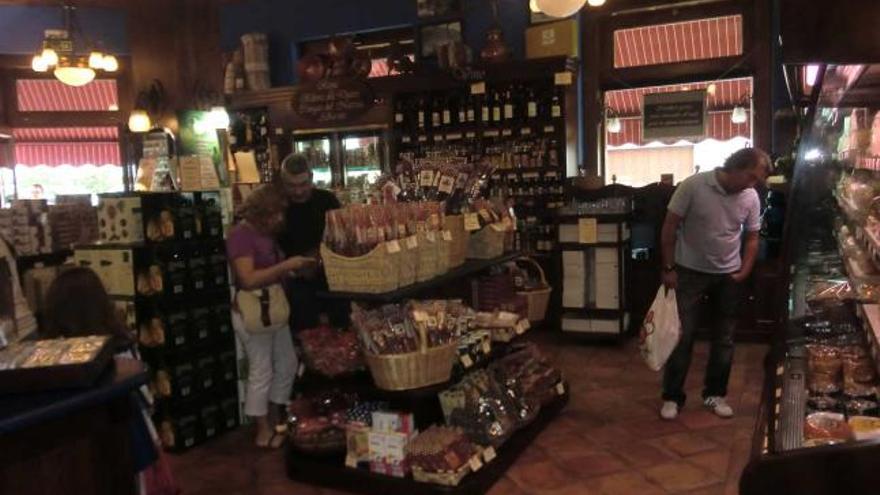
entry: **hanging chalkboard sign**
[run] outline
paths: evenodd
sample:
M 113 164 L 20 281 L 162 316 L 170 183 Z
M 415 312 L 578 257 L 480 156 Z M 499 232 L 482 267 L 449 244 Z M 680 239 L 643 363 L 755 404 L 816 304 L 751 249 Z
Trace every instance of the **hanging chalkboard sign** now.
M 374 95 L 370 86 L 364 82 L 353 79 L 328 79 L 301 86 L 296 93 L 293 99 L 293 109 L 296 114 L 310 123 L 325 126 L 332 126 L 347 123 L 368 111 L 374 104 Z
M 643 141 L 693 138 L 698 138 L 706 136 L 706 90 L 693 90 L 680 92 L 645 94 L 643 105 Z

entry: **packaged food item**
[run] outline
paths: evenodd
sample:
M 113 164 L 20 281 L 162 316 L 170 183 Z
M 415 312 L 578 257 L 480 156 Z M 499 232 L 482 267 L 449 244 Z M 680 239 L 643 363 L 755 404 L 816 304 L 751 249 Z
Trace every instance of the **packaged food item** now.
M 878 410 L 878 403 L 876 400 L 862 399 L 852 399 L 845 402 L 846 412 L 849 417 L 856 416 L 877 416 Z
M 853 436 L 856 440 L 863 440 L 880 438 L 880 418 L 861 416 L 851 416 L 848 421 L 848 424 L 852 432 Z
M 366 351 L 376 355 L 409 353 L 430 348 L 443 346 L 456 342 L 460 336 L 467 332 L 475 316 L 473 311 L 459 300 L 429 300 L 425 301 L 410 301 L 404 304 L 390 304 L 374 309 L 367 309 L 357 304 L 353 305 L 352 322 Z
M 847 423 L 843 414 L 823 412 L 817 412 L 808 415 L 805 420 L 804 433 L 805 440 L 824 439 L 829 439 L 845 441 L 851 437 L 851 431 Z
M 814 412 L 843 412 L 843 407 L 841 403 L 837 398 L 827 395 L 812 395 L 808 398 L 807 403 L 808 407 Z
M 479 452 L 461 428 L 433 425 L 413 439 L 406 447 L 407 459 L 411 467 L 430 473 L 454 472 L 468 465 L 469 460 Z
M 356 332 L 339 330 L 324 326 L 316 328 L 305 330 L 298 334 L 308 368 L 328 377 L 334 377 L 355 372 L 364 368 L 364 362 Z

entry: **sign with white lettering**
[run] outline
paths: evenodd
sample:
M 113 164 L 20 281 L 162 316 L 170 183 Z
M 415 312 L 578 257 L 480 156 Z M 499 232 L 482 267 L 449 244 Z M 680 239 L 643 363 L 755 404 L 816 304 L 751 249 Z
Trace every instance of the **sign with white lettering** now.
M 352 79 L 333 79 L 319 81 L 301 87 L 294 96 L 293 103 L 293 111 L 312 123 L 328 126 L 346 123 L 368 111 L 374 105 L 374 95 L 370 86 L 364 82 Z
M 668 93 L 657 93 L 645 95 L 643 105 L 643 141 L 706 137 L 706 122 L 707 110 L 705 89 Z

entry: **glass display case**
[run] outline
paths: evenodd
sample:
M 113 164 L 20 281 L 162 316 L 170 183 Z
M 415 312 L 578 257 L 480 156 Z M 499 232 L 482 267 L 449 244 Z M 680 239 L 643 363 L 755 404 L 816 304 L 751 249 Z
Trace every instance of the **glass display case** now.
M 752 457 L 741 478 L 739 493 L 753 495 L 788 493 L 809 494 L 846 493 L 873 493 L 880 484 L 880 410 L 877 393 L 880 347 L 880 131 L 880 66 L 865 65 L 826 65 L 815 108 L 809 111 L 795 160 L 786 226 L 784 255 L 790 267 L 789 291 L 785 300 L 787 318 L 766 360 L 766 377 L 753 444 Z
M 382 146 L 381 136 L 377 134 L 359 134 L 354 133 L 341 135 L 342 147 L 342 167 L 345 186 L 351 186 L 362 182 L 371 183 L 375 182 L 381 174 L 383 169 L 383 162 L 381 150 Z
M 331 157 L 331 138 L 327 135 L 317 135 L 313 136 L 303 136 L 294 141 L 294 151 L 305 155 L 313 172 L 313 181 L 316 186 L 323 189 L 329 189 L 332 184 Z
M 306 155 L 313 170 L 315 183 L 318 187 L 335 190 L 339 193 L 344 193 L 340 199 L 351 197 L 351 201 L 360 201 L 369 185 L 375 182 L 387 168 L 386 140 L 382 129 L 375 130 L 329 131 L 318 133 L 313 133 L 302 131 L 294 132 L 293 147 L 295 151 Z

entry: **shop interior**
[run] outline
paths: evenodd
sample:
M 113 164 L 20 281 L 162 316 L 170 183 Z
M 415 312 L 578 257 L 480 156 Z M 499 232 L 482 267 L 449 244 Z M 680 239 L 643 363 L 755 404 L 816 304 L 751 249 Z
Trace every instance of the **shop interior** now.
M 130 495 L 267 494 L 699 494 L 728 495 L 872 493 L 880 478 L 873 466 L 880 451 L 880 42 L 871 20 L 880 18 L 880 4 L 871 0 L 840 0 L 832 5 L 792 0 L 342 0 L 0 0 L 0 493 Z

